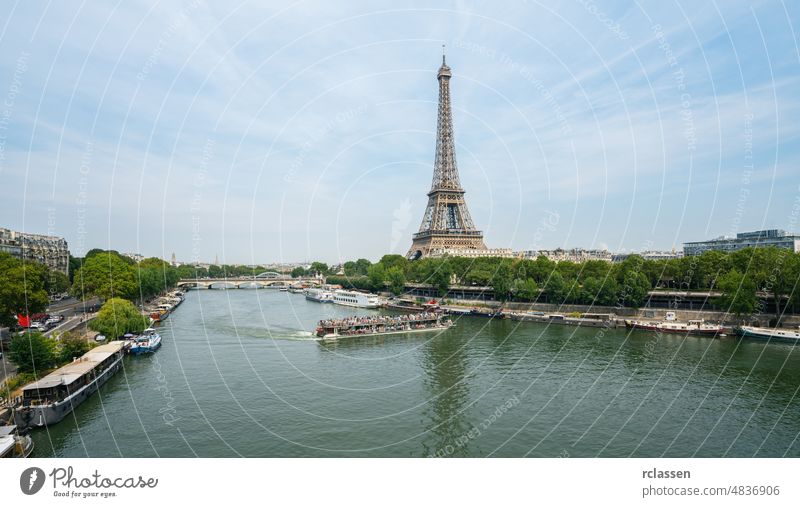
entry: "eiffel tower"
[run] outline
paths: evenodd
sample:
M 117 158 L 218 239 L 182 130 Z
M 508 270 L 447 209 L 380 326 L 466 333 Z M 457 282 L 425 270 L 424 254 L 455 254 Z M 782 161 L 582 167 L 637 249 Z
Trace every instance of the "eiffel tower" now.
M 452 250 L 486 250 L 482 232 L 476 229 L 469 213 L 464 197 L 465 191 L 461 188 L 456 161 L 449 84 L 452 74 L 443 54 L 442 64 L 438 71 L 439 95 L 436 151 L 433 178 L 431 189 L 428 193 L 428 204 L 419 231 L 413 235 L 413 241 L 406 257 L 413 260 L 428 256 L 436 256 Z

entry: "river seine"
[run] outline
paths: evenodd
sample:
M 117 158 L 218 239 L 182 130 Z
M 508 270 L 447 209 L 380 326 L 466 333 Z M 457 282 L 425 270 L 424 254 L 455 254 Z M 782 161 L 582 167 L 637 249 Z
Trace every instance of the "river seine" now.
M 160 328 L 164 345 L 154 356 L 126 357 L 123 369 L 69 417 L 51 428 L 33 430 L 36 457 L 281 457 L 326 456 L 675 457 L 800 457 L 800 347 L 747 341 L 573 327 L 463 317 L 454 328 L 440 333 L 349 339 L 333 344 L 320 344 L 310 336 L 318 319 L 375 312 L 307 302 L 303 295 L 269 290 L 189 291 L 186 300 Z

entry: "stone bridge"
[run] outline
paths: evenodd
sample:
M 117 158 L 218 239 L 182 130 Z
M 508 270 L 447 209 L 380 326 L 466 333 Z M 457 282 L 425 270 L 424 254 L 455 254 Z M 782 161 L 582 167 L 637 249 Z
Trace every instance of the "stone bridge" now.
M 177 282 L 177 288 L 189 290 L 204 289 L 216 289 L 220 290 L 231 289 L 261 289 L 286 287 L 297 284 L 318 284 L 324 281 L 316 278 L 293 278 L 286 276 L 263 278 L 253 277 L 232 277 L 216 279 L 182 279 Z

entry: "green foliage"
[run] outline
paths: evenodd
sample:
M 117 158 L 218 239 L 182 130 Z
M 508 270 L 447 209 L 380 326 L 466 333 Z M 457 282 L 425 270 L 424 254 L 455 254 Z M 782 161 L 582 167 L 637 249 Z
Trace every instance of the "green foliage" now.
M 138 292 L 136 270 L 135 266 L 125 260 L 119 255 L 114 252 L 100 252 L 86 257 L 83 265 L 75 275 L 74 281 L 71 292 L 74 296 L 83 299 L 87 299 L 95 296 L 103 300 L 119 297 L 129 299 L 136 298 Z
M 80 357 L 90 350 L 95 346 L 95 342 L 90 342 L 78 335 L 71 333 L 64 333 L 59 337 L 57 351 L 57 358 L 61 364 L 71 362 L 75 358 Z
M 390 289 L 394 295 L 398 295 L 404 292 L 406 280 L 405 273 L 402 267 L 396 265 L 389 268 L 386 272 L 386 276 Z
M 644 273 L 635 270 L 631 270 L 624 274 L 617 295 L 617 299 L 618 303 L 624 306 L 635 308 L 639 308 L 647 300 L 647 294 L 650 289 L 650 283 Z
M 569 289 L 559 271 L 553 271 L 545 282 L 544 291 L 546 292 L 549 303 L 558 304 L 564 303 Z
M 513 271 L 509 262 L 501 262 L 492 275 L 491 280 L 491 284 L 494 293 L 495 299 L 505 302 L 510 295 L 510 291 L 512 287 L 513 279 Z
M 327 284 L 340 285 L 347 289 L 355 289 L 368 291 L 373 289 L 372 285 L 368 277 L 364 276 L 355 276 L 351 277 L 342 275 L 330 275 L 326 278 Z
M 71 285 L 72 281 L 73 283 L 74 275 L 81 266 L 84 259 L 70 255 L 68 263 L 69 277 L 69 281 Z
M 395 267 L 399 268 L 405 273 L 409 266 L 410 262 L 404 256 L 395 254 L 391 254 L 389 255 L 384 255 L 379 262 L 388 271 Z
M 310 267 L 309 274 L 319 275 L 323 276 L 329 274 L 330 270 L 328 264 L 321 262 L 313 262 Z
M 734 269 L 718 278 L 717 288 L 723 293 L 716 302 L 723 310 L 740 316 L 753 313 L 757 306 L 756 286 L 755 282 L 749 277 L 735 269 Z
M 30 373 L 26 373 L 18 372 L 17 374 L 6 378 L 5 382 L 2 386 L 2 390 L 0 390 L 0 396 L 6 397 L 10 397 L 11 393 L 17 389 L 34 381 L 37 379 L 37 375 Z
M 532 302 L 537 300 L 539 295 L 539 288 L 536 282 L 533 278 L 529 278 L 525 279 L 517 279 L 514 283 L 514 289 L 515 297 L 522 300 Z
M 168 263 L 158 258 L 148 258 L 141 261 L 136 267 L 136 273 L 139 286 L 139 296 L 143 298 L 148 298 L 165 292 L 169 289 L 175 286 L 180 277 L 177 269 L 172 266 Z
M 45 278 L 45 290 L 50 294 L 61 294 L 68 291 L 70 287 L 70 278 L 61 271 L 53 270 L 49 270 Z
M 48 271 L 44 265 L 32 262 L 24 262 L 5 253 L 0 253 L 0 327 L 15 327 L 17 314 L 32 314 L 42 312 L 46 309 L 49 301 L 48 294 L 46 290 L 46 282 Z
M 54 339 L 46 337 L 40 333 L 30 332 L 16 335 L 12 338 L 9 349 L 9 358 L 17 367 L 20 372 L 25 373 L 34 373 L 53 368 L 57 365 L 57 343 Z
M 344 270 L 344 274 L 351 277 L 354 276 L 366 276 L 369 268 L 372 264 L 369 260 L 361 258 L 356 261 L 351 261 L 345 262 L 343 266 Z
M 710 252 L 694 257 L 650 261 L 633 254 L 620 263 L 613 264 L 605 261 L 588 261 L 581 263 L 551 261 L 542 256 L 535 259 L 469 258 L 460 257 L 426 258 L 411 262 L 398 255 L 388 255 L 372 266 L 364 259 L 346 262 L 344 285 L 364 289 L 383 290 L 387 282 L 392 285 L 388 271 L 395 267 L 402 269 L 408 282 L 433 285 L 442 296 L 448 291 L 451 283 L 469 286 L 492 286 L 498 299 L 538 300 L 540 287 L 546 300 L 552 303 L 573 303 L 615 306 L 640 307 L 646 302 L 648 292 L 654 288 L 689 290 L 717 290 L 722 277 L 736 270 L 757 288 L 768 293 L 778 313 L 783 312 L 786 300 L 794 311 L 800 307 L 800 255 L 784 249 L 768 248 L 751 248 L 730 253 Z
M 147 325 L 147 320 L 136 307 L 131 302 L 121 298 L 113 298 L 106 301 L 101 308 L 96 318 L 90 322 L 89 327 L 93 330 L 105 335 L 108 339 L 113 340 L 127 333 L 139 333 L 145 329 Z
M 384 267 L 380 262 L 369 267 L 367 274 L 372 288 L 375 290 L 382 290 L 385 284 L 386 278 L 386 271 Z
M 203 278 L 208 276 L 208 272 L 207 268 L 197 267 L 190 264 L 185 264 L 175 268 L 179 279 L 194 279 Z
M 580 302 L 583 304 L 592 304 L 602 306 L 613 306 L 616 302 L 617 294 L 619 290 L 618 285 L 615 279 L 610 277 L 605 279 L 590 277 L 584 281 L 580 290 Z
M 292 269 L 290 274 L 292 278 L 295 278 L 307 276 L 307 272 L 302 266 L 298 266 Z

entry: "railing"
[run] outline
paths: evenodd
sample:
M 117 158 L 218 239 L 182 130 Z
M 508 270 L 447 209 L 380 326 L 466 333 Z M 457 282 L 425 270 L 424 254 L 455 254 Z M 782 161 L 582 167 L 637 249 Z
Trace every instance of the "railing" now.
M 482 236 L 482 231 L 467 229 L 447 229 L 435 230 L 431 229 L 429 230 L 423 231 L 413 234 L 413 239 L 416 239 L 433 235 L 440 234 L 448 235 L 455 234 L 478 237 Z

